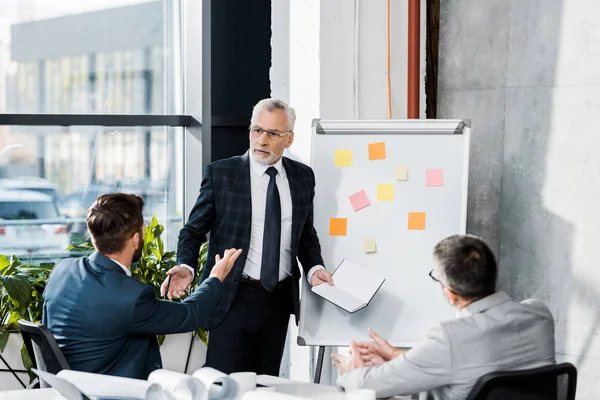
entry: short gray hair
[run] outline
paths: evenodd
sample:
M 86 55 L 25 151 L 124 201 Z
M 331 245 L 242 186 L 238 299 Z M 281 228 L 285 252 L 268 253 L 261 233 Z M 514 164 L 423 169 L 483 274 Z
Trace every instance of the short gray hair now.
M 271 98 L 267 98 L 260 101 L 254 106 L 251 119 L 251 124 L 253 124 L 257 117 L 259 113 L 263 111 L 272 112 L 276 110 L 282 110 L 287 114 L 287 119 L 288 131 L 293 131 L 295 125 L 296 115 L 294 109 L 290 107 L 284 102 L 281 100 Z
M 494 254 L 487 244 L 480 238 L 472 235 L 453 235 L 443 240 L 436 245 L 433 254 L 435 263 L 442 280 L 443 285 L 465 299 L 482 298 L 495 293 L 498 271 Z

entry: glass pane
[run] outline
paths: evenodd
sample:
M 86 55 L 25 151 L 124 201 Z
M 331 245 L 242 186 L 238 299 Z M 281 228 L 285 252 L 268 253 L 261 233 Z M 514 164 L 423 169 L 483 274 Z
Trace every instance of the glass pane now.
M 0 112 L 9 113 L 114 114 L 159 114 L 182 113 L 174 108 L 167 99 L 181 97 L 181 78 L 174 72 L 182 50 L 170 43 L 179 43 L 166 34 L 180 28 L 179 8 L 171 6 L 180 0 L 145 1 L 135 0 L 64 0 L 58 1 L 0 0 Z
M 0 126 L 0 254 L 18 256 L 24 261 L 33 263 L 52 261 L 71 254 L 65 250 L 70 244 L 81 244 L 88 236 L 85 221 L 87 210 L 97 197 L 104 193 L 123 192 L 139 194 L 144 200 L 144 218 L 149 222 L 154 215 L 166 229 L 162 235 L 166 250 L 176 250 L 178 232 L 182 228 L 183 212 L 183 128 L 145 127 L 110 128 L 104 127 L 12 127 Z

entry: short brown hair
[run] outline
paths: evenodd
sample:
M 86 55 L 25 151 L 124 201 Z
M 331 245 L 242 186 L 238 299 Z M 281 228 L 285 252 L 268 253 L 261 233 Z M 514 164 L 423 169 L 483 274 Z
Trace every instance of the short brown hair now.
M 118 193 L 100 195 L 88 210 L 87 217 L 87 227 L 91 235 L 94 246 L 98 252 L 105 254 L 110 254 L 117 253 L 123 250 L 126 241 L 132 237 L 136 232 L 140 232 L 143 226 L 143 216 L 142 212 L 144 203 L 143 199 L 139 196 L 134 194 Z

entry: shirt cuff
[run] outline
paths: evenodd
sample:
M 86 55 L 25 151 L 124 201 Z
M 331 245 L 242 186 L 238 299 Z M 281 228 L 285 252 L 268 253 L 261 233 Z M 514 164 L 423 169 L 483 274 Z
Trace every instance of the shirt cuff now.
M 195 277 L 195 272 L 193 268 L 186 264 L 180 264 L 180 266 L 187 268 L 192 274 L 192 281 Z
M 311 281 L 313 276 L 316 271 L 321 269 L 325 269 L 324 266 L 321 265 L 317 265 L 313 267 L 308 271 L 307 278 L 308 281 L 312 286 Z

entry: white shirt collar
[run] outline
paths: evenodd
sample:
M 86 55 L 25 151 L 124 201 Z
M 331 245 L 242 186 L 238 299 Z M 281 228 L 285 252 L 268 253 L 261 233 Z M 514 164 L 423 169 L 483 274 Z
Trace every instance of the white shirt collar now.
M 118 261 L 114 259 L 110 258 L 110 259 L 118 265 L 124 270 L 127 275 L 131 277 L 131 273 L 130 269 L 126 267 Z
M 266 170 L 272 165 L 262 164 L 255 160 L 252 150 L 250 150 L 250 164 L 254 171 L 261 177 L 266 173 Z M 278 175 L 283 178 L 286 176 L 285 169 L 282 163 L 283 156 L 272 166 L 278 170 Z

